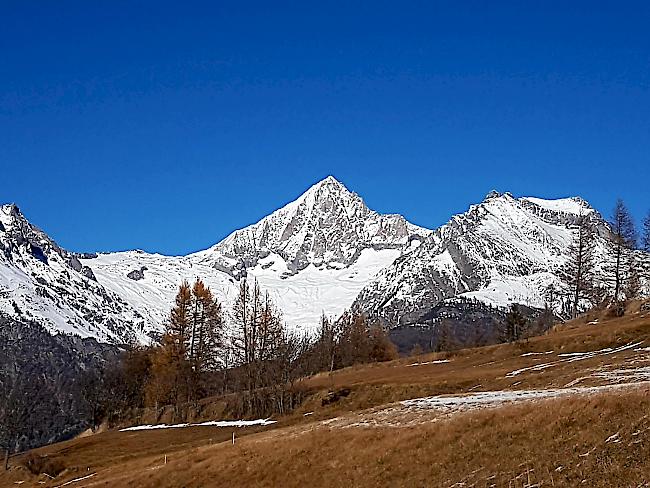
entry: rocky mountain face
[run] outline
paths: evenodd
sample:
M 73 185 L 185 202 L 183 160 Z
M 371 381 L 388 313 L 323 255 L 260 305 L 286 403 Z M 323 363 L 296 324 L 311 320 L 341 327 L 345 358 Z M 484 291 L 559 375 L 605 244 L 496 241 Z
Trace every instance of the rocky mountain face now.
M 575 226 L 581 215 L 591 220 L 598 233 L 596 258 L 600 267 L 606 266 L 607 254 L 604 239 L 609 231 L 607 225 L 600 215 L 584 201 L 578 198 L 555 200 L 545 200 L 534 198 L 516 198 L 508 193 L 500 194 L 492 191 L 480 204 L 471 206 L 467 212 L 457 215 L 437 230 L 410 255 L 401 257 L 385 268 L 360 292 L 352 308 L 383 319 L 388 323 L 399 324 L 417 323 L 422 316 L 442 302 L 453 297 L 473 298 L 496 307 L 505 307 L 514 302 L 541 309 L 548 302 L 547 295 L 552 288 L 558 292 L 563 289 L 562 268 L 568 257 L 568 248 L 575 234 Z
M 307 190 L 302 196 L 254 224 L 236 231 L 205 251 L 177 257 L 135 251 L 79 255 L 63 250 L 47 235 L 29 223 L 13 204 L 0 207 L 0 311 L 21 320 L 36 320 L 52 332 L 65 332 L 113 343 L 144 342 L 161 331 L 180 283 L 200 276 L 228 310 L 236 295 L 241 278 L 257 278 L 263 290 L 267 290 L 281 309 L 288 324 L 296 329 L 314 330 L 322 313 L 336 318 L 348 308 L 382 319 L 389 326 L 429 325 L 448 314 L 472 317 L 464 326 L 467 334 L 474 324 L 494 323 L 495 313 L 516 301 L 532 310 L 545 307 L 550 289 L 558 293 L 564 287 L 563 269 L 580 215 L 590 219 L 598 232 L 597 253 L 598 266 L 604 268 L 609 260 L 604 241 L 609 232 L 607 224 L 593 208 L 579 198 L 548 200 L 515 197 L 495 192 L 433 232 L 412 224 L 399 215 L 382 215 L 368 208 L 361 198 L 330 176 Z M 476 302 L 488 305 L 488 312 L 480 308 L 465 312 L 462 304 Z M 639 260 L 649 263 L 645 253 Z
M 398 257 L 414 250 L 431 232 L 408 222 L 400 215 L 383 215 L 369 209 L 360 197 L 348 190 L 334 178 L 328 177 L 309 189 L 297 199 L 251 226 L 238 230 L 211 248 L 188 256 L 165 256 L 138 251 L 78 255 L 62 249 L 44 233 L 29 223 L 14 205 L 2 206 L 0 237 L 0 311 L 23 319 L 39 321 L 52 332 L 62 331 L 113 343 L 146 342 L 162 330 L 180 283 L 200 276 L 227 308 L 238 292 L 238 281 L 246 276 L 258 279 L 262 288 L 270 293 L 283 311 L 286 321 L 295 328 L 308 329 L 316 327 L 322 312 L 336 317 L 350 306 L 357 294 L 377 272 Z
M 407 222 L 401 215 L 382 215 L 369 209 L 358 195 L 349 191 L 342 183 L 329 176 L 309 189 L 295 201 L 272 213 L 255 224 L 234 232 L 225 239 L 207 250 L 193 255 L 200 264 L 207 264 L 237 277 L 244 275 L 247 269 L 256 267 L 260 261 L 274 254 L 284 261 L 285 268 L 284 277 L 295 275 L 310 265 L 338 269 L 348 267 L 358 260 L 363 250 L 406 249 L 413 242 L 419 242 L 432 232 Z
M 101 341 L 121 343 L 146 341 L 145 323 L 141 315 L 118 295 L 111 292 L 98 282 L 92 270 L 80 262 L 80 257 L 61 248 L 42 231 L 29 223 L 21 213 L 16 205 L 3 205 L 0 209 L 0 312 L 23 320 L 36 321 L 53 333 L 60 332 L 72 333 L 84 337 L 94 337 Z

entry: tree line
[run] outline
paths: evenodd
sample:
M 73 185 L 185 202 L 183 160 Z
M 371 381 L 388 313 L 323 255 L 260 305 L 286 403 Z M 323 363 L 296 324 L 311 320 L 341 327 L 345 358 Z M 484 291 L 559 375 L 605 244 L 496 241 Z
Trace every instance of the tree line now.
M 604 240 L 606 249 L 598 249 L 597 232 L 594 221 L 589 215 L 580 215 L 577 221 L 575 237 L 569 248 L 569 256 L 564 271 L 567 284 L 564 311 L 569 318 L 574 318 L 585 309 L 604 304 L 611 305 L 620 314 L 625 301 L 639 297 L 642 290 L 642 273 L 650 273 L 648 269 L 644 270 L 640 251 L 650 252 L 650 212 L 643 221 L 640 239 L 633 218 L 623 200 L 618 199 L 613 210 L 609 223 L 609 228 Z M 608 258 L 604 267 L 598 267 L 597 254 L 603 252 Z M 650 280 L 650 276 L 646 276 L 646 280 Z
M 336 322 L 323 315 L 315 334 L 300 333 L 287 327 L 281 312 L 268 293 L 262 291 L 257 281 L 241 280 L 238 294 L 231 308 L 227 311 L 200 278 L 191 285 L 185 281 L 180 286 L 162 336 L 154 346 L 134 348 L 123 353 L 120 361 L 100 372 L 89 372 L 86 380 L 88 403 L 95 406 L 93 416 L 96 424 L 105 418 L 114 423 L 132 417 L 138 409 L 170 407 L 181 417 L 183 409 L 192 406 L 205 397 L 218 395 L 229 399 L 229 410 L 232 415 L 257 416 L 288 413 L 300 402 L 304 393 L 295 383 L 302 377 L 362 363 L 395 359 L 399 356 L 384 327 L 361 315 L 346 313 Z

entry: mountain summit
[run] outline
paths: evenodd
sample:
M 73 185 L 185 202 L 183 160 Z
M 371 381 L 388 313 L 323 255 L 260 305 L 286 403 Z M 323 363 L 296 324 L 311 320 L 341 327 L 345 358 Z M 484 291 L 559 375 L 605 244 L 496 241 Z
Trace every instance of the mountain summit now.
M 536 309 L 546 306 L 548 289 L 566 290 L 563 271 L 579 217 L 587 217 L 598 230 L 598 266 L 605 267 L 609 258 L 604 241 L 610 230 L 603 218 L 580 197 L 551 200 L 529 197 L 515 198 L 511 193 L 490 192 L 482 202 L 457 215 L 434 232 L 414 225 L 401 216 L 380 214 L 368 208 L 361 198 L 331 176 L 315 184 L 295 200 L 254 224 L 236 231 L 210 249 L 185 256 L 166 256 L 138 251 L 83 255 L 68 252 L 27 221 L 15 205 L 3 205 L 0 210 L 0 313 L 43 323 L 52 332 L 63 332 L 95 337 L 103 342 L 144 342 L 161 331 L 180 282 L 201 277 L 227 309 L 235 299 L 242 277 L 256 278 L 283 311 L 286 322 L 294 328 L 315 329 L 322 313 L 335 318 L 349 308 L 383 319 L 389 325 L 412 325 L 455 300 L 469 299 L 502 309 L 514 301 Z
M 383 215 L 369 209 L 357 194 L 349 190 L 331 175 L 314 185 L 294 201 L 277 210 L 257 223 L 234 232 L 221 242 L 207 250 L 196 254 L 198 262 L 211 265 L 237 277 L 241 276 L 247 268 L 255 267 L 260 260 L 274 253 L 286 263 L 286 276 L 296 274 L 311 264 L 318 267 L 322 266 L 339 269 L 347 267 L 356 261 L 364 249 L 406 249 L 413 242 L 422 240 L 432 232 L 412 224 L 400 215 Z
M 144 330 L 145 322 L 138 312 L 117 294 L 111 292 L 98 282 L 92 270 L 81 262 L 80 257 L 59 247 L 47 234 L 28 222 L 15 204 L 9 204 L 0 206 L 0 312 L 24 320 L 37 322 L 53 333 L 64 332 L 86 337 L 94 337 L 103 342 L 125 343 L 146 341 Z
M 563 289 L 562 268 L 568 256 L 568 249 L 574 236 L 577 222 L 581 215 L 589 218 L 598 232 L 599 259 L 603 265 L 607 254 L 604 238 L 609 231 L 606 223 L 599 214 L 583 200 L 578 197 L 550 200 L 529 197 L 515 198 L 511 194 L 491 191 L 481 203 L 472 206 L 464 213 L 453 217 L 408 257 L 401 257 L 380 272 L 357 297 L 354 307 L 358 310 L 381 317 L 392 323 L 411 323 L 443 301 L 455 297 L 473 298 L 498 307 L 504 307 L 515 302 L 538 308 L 545 306 L 548 289 L 553 288 L 558 292 Z

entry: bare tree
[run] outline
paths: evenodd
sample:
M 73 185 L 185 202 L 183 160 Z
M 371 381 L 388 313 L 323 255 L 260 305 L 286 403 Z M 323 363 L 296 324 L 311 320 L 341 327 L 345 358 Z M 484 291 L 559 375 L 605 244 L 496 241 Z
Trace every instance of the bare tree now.
M 317 342 L 315 344 L 318 366 L 317 366 L 319 370 L 327 370 L 331 373 L 333 371 L 337 349 L 337 339 L 336 326 L 335 322 L 331 320 L 323 313 L 321 317 Z
M 633 220 L 627 208 L 622 200 L 618 199 L 615 206 L 610 224 L 612 233 L 611 244 L 614 259 L 613 278 L 615 287 L 613 299 L 615 303 L 620 303 L 626 276 L 626 272 L 629 268 L 629 259 L 636 244 L 637 236 Z
M 245 278 L 240 284 L 240 291 L 231 311 L 231 318 L 233 326 L 231 342 L 237 361 L 244 372 L 246 380 L 246 388 L 249 393 L 249 401 L 252 401 L 253 393 L 256 389 L 269 384 L 268 371 L 268 363 L 276 359 L 282 340 L 285 331 L 281 313 L 277 308 L 267 292 L 263 297 L 256 279 L 251 290 Z M 249 405 L 250 410 L 254 407 Z
M 590 222 L 583 214 L 578 218 L 577 229 L 573 241 L 569 247 L 568 251 L 569 257 L 565 266 L 565 271 L 567 278 L 567 282 L 570 288 L 571 294 L 571 318 L 577 317 L 581 300 L 593 298 L 594 260 L 594 231 Z

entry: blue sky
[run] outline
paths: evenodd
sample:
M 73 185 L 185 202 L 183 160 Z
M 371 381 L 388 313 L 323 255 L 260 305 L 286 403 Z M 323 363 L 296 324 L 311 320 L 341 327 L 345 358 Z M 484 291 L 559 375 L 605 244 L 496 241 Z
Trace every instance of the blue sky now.
M 26 215 L 68 249 L 82 251 L 139 248 L 176 255 L 207 247 L 235 229 L 255 221 L 294 198 L 312 184 L 331 173 L 362 196 L 373 210 L 401 213 L 416 224 L 434 228 L 481 199 L 491 189 L 551 198 L 580 194 L 606 215 L 620 195 L 639 219 L 650 209 L 650 65 L 649 4 L 645 2 L 169 2 L 1 2 L 0 16 L 0 200 L 17 202 Z

